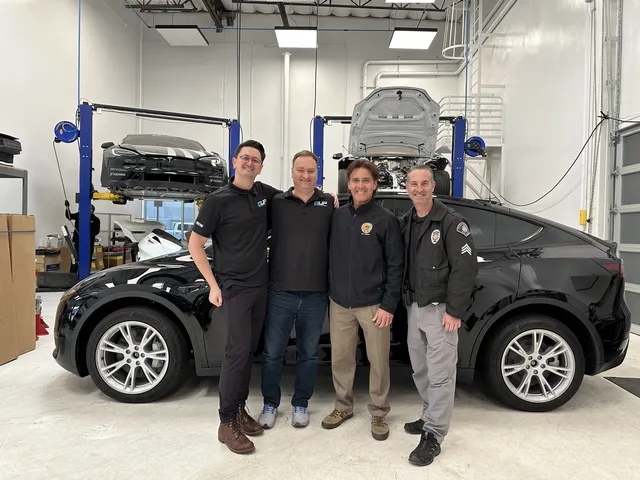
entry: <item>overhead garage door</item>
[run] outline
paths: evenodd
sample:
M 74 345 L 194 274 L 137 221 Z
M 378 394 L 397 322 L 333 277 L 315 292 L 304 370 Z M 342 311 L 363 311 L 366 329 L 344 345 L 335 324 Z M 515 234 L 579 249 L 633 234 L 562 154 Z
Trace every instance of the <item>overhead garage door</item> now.
M 613 175 L 613 205 L 612 214 L 613 238 L 619 245 L 619 253 L 624 263 L 626 283 L 626 300 L 632 313 L 633 330 L 640 334 L 640 125 L 635 125 L 619 131 L 620 137 L 616 151 L 616 160 Z

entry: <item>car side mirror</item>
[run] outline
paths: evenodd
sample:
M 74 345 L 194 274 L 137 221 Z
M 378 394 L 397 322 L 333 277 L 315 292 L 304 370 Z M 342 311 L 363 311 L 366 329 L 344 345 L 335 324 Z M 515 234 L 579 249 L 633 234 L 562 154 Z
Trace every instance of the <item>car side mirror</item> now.
M 111 147 L 115 145 L 114 144 L 113 142 L 104 142 L 106 143 L 102 143 L 101 147 L 102 149 L 106 149 Z
M 339 152 L 340 153 L 335 153 L 332 158 L 338 160 L 342 158 L 342 154 Z

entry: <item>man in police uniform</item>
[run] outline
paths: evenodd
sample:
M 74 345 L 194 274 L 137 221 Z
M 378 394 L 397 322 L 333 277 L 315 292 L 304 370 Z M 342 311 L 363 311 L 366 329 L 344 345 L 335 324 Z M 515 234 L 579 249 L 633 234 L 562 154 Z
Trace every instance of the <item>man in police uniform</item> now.
M 212 304 L 224 308 L 227 325 L 227 338 L 219 385 L 220 404 L 219 413 L 221 423 L 218 432 L 218 439 L 234 453 L 247 453 L 255 450 L 255 446 L 245 435 L 260 435 L 263 429 L 246 411 L 245 405 L 249 392 L 249 385 L 254 355 L 257 347 L 264 321 L 267 301 L 268 273 L 266 249 L 269 201 L 281 191 L 254 179 L 262 172 L 265 153 L 263 146 L 257 141 L 248 140 L 239 145 L 232 160 L 235 168 L 235 176 L 231 178 L 231 182 L 207 197 L 194 224 L 189 241 L 189 250 L 196 265 L 210 287 L 209 299 Z M 204 249 L 208 236 L 213 239 L 213 271 Z
M 304 150 L 294 156 L 292 164 L 293 187 L 273 197 L 270 208 L 270 214 L 272 231 L 269 258 L 270 273 L 262 373 L 262 389 L 264 404 L 258 423 L 266 429 L 274 426 L 281 398 L 280 382 L 282 373 L 283 358 L 295 322 L 297 361 L 296 378 L 291 403 L 293 407 L 291 423 L 294 427 L 307 427 L 309 420 L 307 409 L 309 401 L 313 393 L 317 366 L 317 349 L 327 309 L 329 235 L 334 208 L 334 198 L 316 187 L 319 160 L 312 152 Z
M 468 315 L 478 269 L 475 246 L 466 220 L 458 213 L 433 197 L 435 185 L 433 172 L 427 164 L 413 166 L 408 175 L 406 188 L 414 205 L 404 217 L 402 223 L 405 242 L 405 266 L 403 280 L 403 298 L 408 311 L 408 346 L 415 384 L 423 400 L 422 418 L 404 425 L 406 432 L 421 435 L 419 445 L 410 453 L 409 462 L 421 466 L 429 465 L 440 452 L 440 446 L 449 430 L 452 416 L 456 378 L 458 338 L 457 330 Z
M 358 326 L 363 330 L 370 369 L 369 389 L 370 397 L 368 408 L 371 418 L 371 434 L 375 440 L 386 440 L 390 431 L 385 418 L 390 410 L 389 398 L 390 376 L 389 360 L 390 346 L 390 326 L 401 297 L 404 250 L 399 221 L 395 215 L 380 205 L 374 198 L 379 178 L 378 167 L 371 161 L 358 159 L 349 165 L 347 172 L 347 181 L 351 196 L 351 202 L 337 209 L 332 220 L 330 247 L 330 303 L 329 312 L 333 381 L 336 393 L 334 409 L 322 420 L 322 428 L 334 429 L 353 416 L 353 385 L 356 366 L 356 355 L 358 340 Z

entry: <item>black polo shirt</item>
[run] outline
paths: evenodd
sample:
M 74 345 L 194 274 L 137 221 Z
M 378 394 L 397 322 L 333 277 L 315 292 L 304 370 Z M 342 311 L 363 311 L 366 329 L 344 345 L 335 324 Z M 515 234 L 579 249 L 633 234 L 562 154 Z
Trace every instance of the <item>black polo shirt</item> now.
M 334 206 L 334 198 L 317 188 L 307 203 L 294 195 L 292 186 L 288 191 L 274 195 L 271 205 L 271 222 L 272 226 L 271 243 L 269 254 L 270 282 L 282 290 L 295 291 L 328 291 L 328 283 L 329 237 Z
M 212 270 L 220 287 L 225 288 L 231 285 L 254 286 L 265 285 L 268 281 L 268 268 L 266 263 L 268 211 L 269 203 L 275 194 L 282 192 L 269 185 L 256 181 L 250 190 L 242 189 L 231 183 L 222 187 L 207 197 L 201 208 L 192 230 L 199 235 L 212 238 L 213 254 Z

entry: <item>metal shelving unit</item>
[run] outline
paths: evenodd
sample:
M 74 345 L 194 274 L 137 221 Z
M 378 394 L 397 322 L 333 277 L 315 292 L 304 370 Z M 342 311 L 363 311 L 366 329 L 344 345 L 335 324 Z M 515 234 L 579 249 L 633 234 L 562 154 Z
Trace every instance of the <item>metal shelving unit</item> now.
M 0 165 L 0 178 L 15 178 L 22 179 L 22 214 L 27 216 L 28 202 L 28 174 L 27 170 L 1 164 Z

